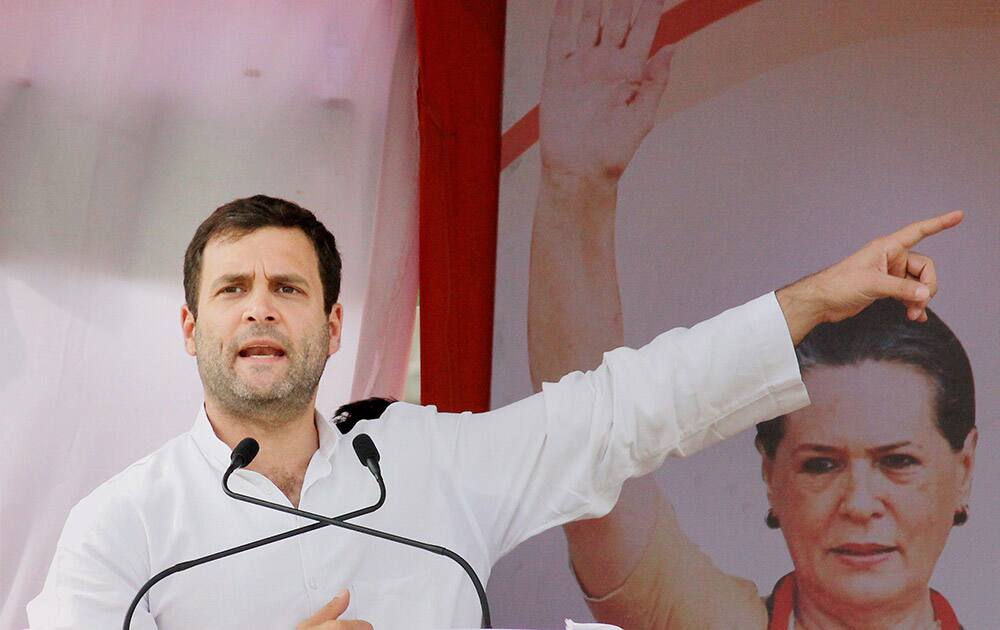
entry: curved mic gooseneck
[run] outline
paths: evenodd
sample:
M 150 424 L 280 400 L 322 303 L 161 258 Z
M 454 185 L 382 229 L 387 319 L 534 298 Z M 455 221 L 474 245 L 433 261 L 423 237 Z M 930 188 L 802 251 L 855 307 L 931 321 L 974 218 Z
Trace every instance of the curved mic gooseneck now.
M 241 466 L 247 465 L 257 453 L 257 443 L 250 438 L 246 438 L 233 450 L 233 464 L 223 477 L 223 488 L 226 494 L 235 499 L 318 521 L 313 527 L 320 525 L 331 525 L 424 550 L 449 558 L 461 566 L 473 583 L 480 601 L 482 628 L 491 628 L 490 610 L 485 590 L 481 582 L 471 565 L 457 553 L 444 547 L 425 543 L 400 536 L 294 508 L 232 491 L 228 486 L 229 477 L 235 469 L 238 461 L 246 461 Z M 378 481 L 384 498 L 385 487 L 378 464 L 379 456 L 370 437 L 365 434 L 359 434 L 353 442 L 356 453 L 363 464 L 370 469 Z
M 123 630 L 129 630 L 134 612 L 142 598 L 155 584 L 173 574 L 215 560 L 322 528 L 332 524 L 324 521 L 294 529 L 174 565 L 152 576 L 140 589 L 132 600 L 124 619 Z M 244 438 L 233 451 L 230 466 L 224 475 L 224 488 L 229 495 L 226 483 L 234 470 L 244 467 L 252 461 L 259 449 L 257 442 L 251 438 Z M 378 501 L 373 505 L 340 515 L 329 520 L 336 521 L 346 521 L 376 511 L 385 503 L 386 491 L 378 466 L 378 452 L 374 450 L 374 467 L 363 459 L 362 464 L 371 469 L 380 487 L 380 495 Z M 354 447 L 359 459 L 364 452 L 368 459 L 372 459 L 371 450 L 376 449 L 366 434 L 367 444 L 360 444 L 357 437 L 354 441 Z

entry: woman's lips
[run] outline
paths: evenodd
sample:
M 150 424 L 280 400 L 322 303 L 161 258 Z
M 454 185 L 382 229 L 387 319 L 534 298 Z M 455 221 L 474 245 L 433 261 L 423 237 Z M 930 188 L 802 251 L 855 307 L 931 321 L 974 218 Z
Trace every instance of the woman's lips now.
M 849 543 L 832 548 L 828 550 L 841 562 L 852 568 L 870 568 L 887 560 L 899 551 L 898 547 L 871 543 Z

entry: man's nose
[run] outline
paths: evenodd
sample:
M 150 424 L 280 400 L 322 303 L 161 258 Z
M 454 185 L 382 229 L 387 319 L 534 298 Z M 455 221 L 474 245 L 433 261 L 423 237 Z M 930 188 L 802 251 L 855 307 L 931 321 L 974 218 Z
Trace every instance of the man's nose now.
M 880 482 L 878 473 L 869 461 L 858 461 L 850 465 L 846 476 L 844 492 L 841 502 L 841 513 L 850 520 L 862 522 L 883 516 L 885 508 L 879 492 Z
M 273 323 L 278 321 L 279 315 L 275 305 L 273 295 L 267 290 L 254 290 L 249 295 L 243 315 L 243 320 L 247 322 L 255 322 L 260 323 L 264 322 Z

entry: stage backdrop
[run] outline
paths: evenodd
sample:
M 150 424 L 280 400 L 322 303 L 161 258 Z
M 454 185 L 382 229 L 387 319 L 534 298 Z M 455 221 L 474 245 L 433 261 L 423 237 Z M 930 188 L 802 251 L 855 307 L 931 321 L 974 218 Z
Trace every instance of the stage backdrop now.
M 24 604 L 39 591 L 69 507 L 104 480 L 192 425 L 202 397 L 194 360 L 183 352 L 180 323 L 182 255 L 197 225 L 217 206 L 236 198 L 261 193 L 291 199 L 316 212 L 337 237 L 344 260 L 345 329 L 342 350 L 329 361 L 318 408 L 326 414 L 350 398 L 373 394 L 401 396 L 414 320 L 417 280 L 415 49 L 411 3 L 404 0 L 264 2 L 146 0 L 141 2 L 5 2 L 0 5 L 0 298 L 0 341 L 7 355 L 0 368 L 0 572 L 0 629 L 25 627 Z
M 1000 109 L 1000 7 L 992 0 L 937 3 L 858 0 L 836 2 L 793 0 L 722 2 L 668 2 L 656 41 L 676 44 L 669 80 L 652 128 L 621 180 L 616 218 L 618 267 L 626 344 L 637 347 L 672 326 L 688 326 L 835 262 L 871 239 L 913 221 L 953 209 L 966 210 L 965 224 L 918 247 L 939 261 L 942 290 L 932 305 L 965 345 L 975 373 L 980 436 L 969 524 L 953 531 L 930 584 L 948 596 L 966 628 L 994 627 L 999 621 L 995 572 L 1000 563 L 1000 506 L 995 485 L 1000 481 L 1000 351 L 1000 284 L 997 280 L 1000 239 Z M 526 316 L 532 218 L 540 182 L 537 113 L 554 1 L 508 3 L 503 122 L 504 127 L 491 402 L 494 408 L 530 394 Z M 781 535 L 765 528 L 766 497 L 751 431 L 688 459 L 668 461 L 656 476 L 661 493 L 675 506 L 682 528 L 725 572 L 754 580 L 763 594 L 792 566 Z M 564 534 L 554 530 L 524 544 L 498 565 L 489 584 L 499 626 L 560 627 L 559 615 L 590 616 L 568 566 Z

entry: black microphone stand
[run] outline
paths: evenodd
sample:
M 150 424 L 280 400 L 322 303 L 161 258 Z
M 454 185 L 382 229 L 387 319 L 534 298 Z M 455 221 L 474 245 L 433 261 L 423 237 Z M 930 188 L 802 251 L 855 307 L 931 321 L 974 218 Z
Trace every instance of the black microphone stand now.
M 163 579 L 175 573 L 218 559 L 325 527 L 338 522 L 358 517 L 375 511 L 383 505 L 386 497 L 386 491 L 384 483 L 380 477 L 376 477 L 380 488 L 380 497 L 375 504 L 329 519 L 330 522 L 323 521 L 284 532 L 251 542 L 174 565 L 158 573 L 148 580 L 138 592 L 131 602 L 124 620 L 123 630 L 130 630 L 131 620 L 138 605 L 144 595 L 157 583 Z M 232 496 L 227 486 L 228 478 L 235 468 L 230 466 L 223 478 L 224 491 Z
M 232 466 L 223 477 L 223 489 L 226 494 L 235 499 L 318 521 L 318 523 L 307 527 L 322 525 L 331 525 L 424 550 L 450 558 L 462 567 L 472 581 L 479 598 L 482 612 L 481 628 L 492 628 L 489 607 L 484 587 L 473 569 L 466 560 L 456 553 L 444 547 L 429 544 L 332 518 L 286 506 L 232 491 L 228 486 L 228 479 L 234 470 Z M 376 475 L 384 496 L 385 488 L 381 475 Z

